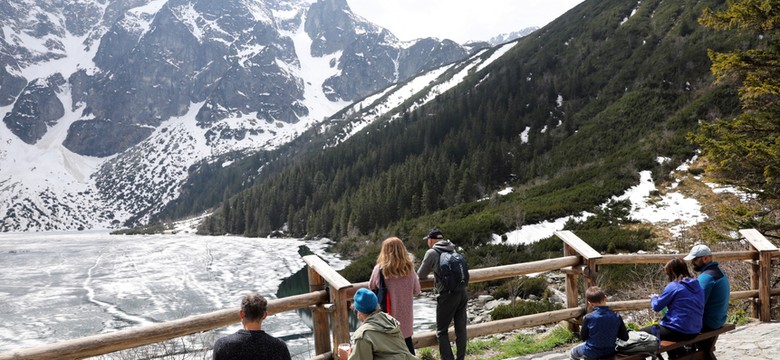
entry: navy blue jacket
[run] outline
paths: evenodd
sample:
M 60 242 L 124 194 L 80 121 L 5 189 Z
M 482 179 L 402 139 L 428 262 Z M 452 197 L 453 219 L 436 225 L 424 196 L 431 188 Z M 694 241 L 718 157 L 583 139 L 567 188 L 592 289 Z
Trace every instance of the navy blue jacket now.
M 585 315 L 583 319 L 580 335 L 581 339 L 585 341 L 583 354 L 589 359 L 597 359 L 611 356 L 615 354 L 615 347 L 617 338 L 624 340 L 628 340 L 628 333 L 624 323 L 620 315 L 613 311 L 607 306 L 596 306 L 592 312 Z

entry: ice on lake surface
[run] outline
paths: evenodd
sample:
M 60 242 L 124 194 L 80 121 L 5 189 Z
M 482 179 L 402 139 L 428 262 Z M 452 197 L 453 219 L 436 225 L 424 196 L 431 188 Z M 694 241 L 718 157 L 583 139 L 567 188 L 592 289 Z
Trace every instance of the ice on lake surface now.
M 327 241 L 305 241 L 297 239 L 271 239 L 230 236 L 166 235 L 110 235 L 104 231 L 82 232 L 32 233 L 0 233 L 0 317 L 4 323 L 0 330 L 0 352 L 103 333 L 140 325 L 180 319 L 188 316 L 238 307 L 242 294 L 253 291 L 273 300 L 282 280 L 303 268 L 305 264 L 299 254 L 299 247 L 305 245 L 339 270 L 348 263 L 326 252 Z M 264 330 L 275 336 L 285 338 L 295 358 L 308 358 L 313 345 L 310 328 L 294 311 L 271 315 L 263 324 Z M 415 311 L 424 318 L 415 326 L 429 331 L 431 321 L 424 321 L 425 313 L 433 315 L 435 305 L 427 298 L 415 304 Z M 217 337 L 240 329 L 240 323 L 220 330 Z

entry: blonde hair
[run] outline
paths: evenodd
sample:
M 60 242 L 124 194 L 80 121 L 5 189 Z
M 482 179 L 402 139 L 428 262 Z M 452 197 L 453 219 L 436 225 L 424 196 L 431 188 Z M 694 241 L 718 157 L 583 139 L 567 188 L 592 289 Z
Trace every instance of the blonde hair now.
M 395 278 L 407 276 L 414 271 L 414 266 L 404 245 L 401 239 L 395 237 L 391 237 L 384 240 L 381 247 L 380 253 L 377 259 L 377 263 L 380 267 L 384 276 L 388 278 Z

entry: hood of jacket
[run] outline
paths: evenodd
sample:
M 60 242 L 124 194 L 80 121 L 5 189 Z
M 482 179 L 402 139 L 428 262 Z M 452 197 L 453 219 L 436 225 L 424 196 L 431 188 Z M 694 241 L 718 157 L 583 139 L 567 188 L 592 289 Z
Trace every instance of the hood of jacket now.
M 376 332 L 389 335 L 401 332 L 400 328 L 400 324 L 396 319 L 381 311 L 377 311 L 367 317 L 361 326 L 356 330 L 355 335 L 356 338 L 361 337 L 367 332 Z
M 702 287 L 701 287 L 699 282 L 698 279 L 694 278 L 683 278 L 679 283 L 689 291 L 694 294 L 702 293 L 703 291 Z
M 377 311 L 367 317 L 353 335 L 354 344 L 352 353 L 350 355 L 349 360 L 373 359 L 374 360 L 408 360 L 417 359 L 410 352 L 406 344 L 401 331 L 399 322 L 391 316 L 381 311 Z
M 433 249 L 446 251 L 447 252 L 451 252 L 455 250 L 454 245 L 450 240 L 441 240 L 434 244 Z

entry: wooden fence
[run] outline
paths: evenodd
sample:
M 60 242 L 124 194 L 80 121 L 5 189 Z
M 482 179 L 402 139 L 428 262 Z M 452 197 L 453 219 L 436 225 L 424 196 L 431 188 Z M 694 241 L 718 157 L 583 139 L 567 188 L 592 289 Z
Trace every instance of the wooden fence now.
M 582 277 L 586 286 L 595 285 L 600 265 L 665 263 L 679 254 L 664 254 L 601 255 L 570 231 L 559 231 L 554 234 L 564 242 L 564 257 L 523 263 L 470 270 L 470 282 L 480 282 L 550 271 L 563 271 L 565 275 L 566 309 L 471 325 L 467 327 L 469 339 L 539 325 L 568 321 L 575 328 L 576 320 L 586 313 L 585 306 L 580 304 L 580 292 L 577 280 Z M 80 359 L 151 344 L 222 327 L 239 322 L 238 307 L 185 318 L 179 320 L 144 326 L 8 352 L 0 354 L 0 360 L 21 359 Z M 268 301 L 269 315 L 299 309 L 311 309 L 312 313 L 315 355 L 312 359 L 332 359 L 332 345 L 349 341 L 349 304 L 356 290 L 368 283 L 351 283 L 318 257 L 311 255 L 303 258 L 308 267 L 310 293 Z M 771 260 L 780 255 L 779 250 L 755 229 L 739 230 L 749 245 L 749 250 L 714 253 L 714 257 L 719 261 L 747 261 L 751 266 L 751 290 L 731 292 L 731 299 L 752 299 L 752 316 L 762 321 L 770 321 L 770 297 L 780 295 L 780 289 L 771 289 Z M 649 299 L 611 302 L 609 306 L 617 311 L 646 309 L 650 307 Z M 437 345 L 435 331 L 416 333 L 413 337 L 414 347 L 419 348 Z M 431 289 L 434 281 L 430 278 L 420 282 L 423 289 Z M 454 339 L 454 330 L 450 328 L 450 337 Z

